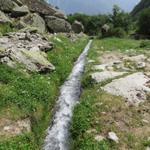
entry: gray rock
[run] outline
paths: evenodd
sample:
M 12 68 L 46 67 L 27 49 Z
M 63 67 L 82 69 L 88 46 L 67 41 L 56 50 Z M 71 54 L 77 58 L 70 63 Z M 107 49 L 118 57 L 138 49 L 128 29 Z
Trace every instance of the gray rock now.
M 96 135 L 94 138 L 95 140 L 99 142 L 104 140 L 106 138 L 100 135 Z
M 0 0 L 0 10 L 1 10 L 5 12 L 11 12 L 15 6 L 19 6 L 12 0 Z
M 64 15 L 65 14 L 60 11 L 58 11 L 54 13 L 54 16 L 59 17 L 57 18 L 67 19 L 67 17 L 68 16 Z
M 127 72 L 122 72 L 108 71 L 104 71 L 102 72 L 96 72 L 91 74 L 92 79 L 93 79 L 97 82 L 99 83 L 100 82 L 108 80 L 108 79 L 112 79 L 116 77 L 120 76 L 126 73 Z
M 118 79 L 114 80 L 110 83 L 104 86 L 102 89 L 107 92 L 111 94 L 124 97 L 127 101 L 134 104 L 138 104 L 143 101 L 146 100 L 146 93 L 150 92 L 150 89 L 146 84 L 150 79 L 145 75 L 141 72 L 137 72 L 139 73 L 134 73 L 125 77 Z
M 21 0 L 23 3 L 24 4 L 28 6 L 30 11 L 33 12 L 37 13 L 43 16 L 47 15 L 54 16 L 56 15 L 58 17 L 63 18 L 65 19 L 66 17 L 63 13 L 56 9 L 52 6 L 48 4 L 48 3 L 43 0 Z
M 12 24 L 12 21 L 8 18 L 10 17 L 7 17 L 1 10 L 0 13 L 0 23 L 5 24 L 5 23 L 9 23 Z
M 82 23 L 78 21 L 75 21 L 72 25 L 72 30 L 76 33 L 84 32 L 84 27 Z
M 116 134 L 117 133 L 111 132 L 109 132 L 108 135 L 108 139 L 109 139 L 117 143 L 119 143 L 119 139 Z
M 46 30 L 45 22 L 42 17 L 35 13 L 31 14 L 29 14 L 26 16 L 21 18 L 21 21 L 25 23 L 27 26 L 30 26 L 38 29 L 36 30 L 40 33 L 44 33 Z
M 13 0 L 18 6 L 22 6 L 24 4 L 19 0 Z
M 106 24 L 104 24 L 101 29 L 103 35 L 107 35 L 107 34 L 110 30 L 110 26 Z
M 52 16 L 47 16 L 46 18 L 46 22 L 48 27 L 50 31 L 55 33 L 60 32 L 70 32 L 71 30 L 71 26 L 66 20 L 62 19 Z
M 48 42 L 45 38 L 40 35 L 36 33 L 28 33 L 18 32 L 16 33 L 9 33 L 7 36 L 3 37 L 0 38 L 0 62 L 8 65 L 11 67 L 15 67 L 18 63 L 24 66 L 27 70 L 31 71 L 42 72 L 48 72 L 55 69 L 55 67 L 47 60 L 47 56 L 45 52 L 46 51 L 52 48 L 51 43 Z
M 14 17 L 20 17 L 25 15 L 29 13 L 29 10 L 27 6 L 25 5 L 21 6 L 17 6 L 14 8 L 13 8 L 11 16 Z

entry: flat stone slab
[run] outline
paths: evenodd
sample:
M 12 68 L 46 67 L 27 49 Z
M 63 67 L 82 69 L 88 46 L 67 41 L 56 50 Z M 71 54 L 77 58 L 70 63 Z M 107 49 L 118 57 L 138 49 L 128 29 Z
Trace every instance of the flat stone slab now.
M 104 81 L 109 80 L 107 79 L 112 79 L 119 76 L 123 75 L 128 72 L 122 72 L 108 71 L 104 71 L 102 72 L 96 72 L 91 74 L 92 79 L 96 80 L 96 82 L 99 82 L 97 83 Z
M 133 103 L 133 104 L 137 104 L 145 100 L 146 100 L 146 93 L 150 92 L 150 88 L 146 85 L 150 80 L 150 78 L 149 78 L 141 72 L 139 72 L 126 76 L 126 77 L 114 80 L 110 83 L 104 86 L 102 89 L 107 92 L 111 94 L 124 97 L 127 101 Z

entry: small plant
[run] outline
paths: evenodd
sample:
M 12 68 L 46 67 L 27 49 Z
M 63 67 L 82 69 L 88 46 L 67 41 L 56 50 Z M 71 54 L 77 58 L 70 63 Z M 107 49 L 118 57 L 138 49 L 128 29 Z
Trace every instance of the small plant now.
M 85 88 L 92 88 L 94 85 L 95 81 L 96 80 L 92 79 L 91 75 L 85 75 L 82 79 L 82 87 Z
M 10 24 L 0 24 L 0 32 L 2 35 L 6 33 L 14 31 L 13 30 L 13 29 Z
M 142 42 L 141 40 L 140 47 L 141 48 L 150 48 L 150 41 L 148 40 L 143 40 Z

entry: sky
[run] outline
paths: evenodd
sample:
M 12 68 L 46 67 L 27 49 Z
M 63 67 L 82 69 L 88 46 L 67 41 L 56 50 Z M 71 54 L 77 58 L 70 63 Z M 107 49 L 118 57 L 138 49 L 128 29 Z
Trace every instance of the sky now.
M 113 5 L 117 4 L 120 7 L 125 11 L 129 13 L 140 0 L 48 0 L 51 5 L 57 6 L 63 11 L 67 14 L 70 14 L 78 12 L 83 13 L 90 14 L 90 15 L 94 14 L 103 13 L 110 13 L 112 10 Z

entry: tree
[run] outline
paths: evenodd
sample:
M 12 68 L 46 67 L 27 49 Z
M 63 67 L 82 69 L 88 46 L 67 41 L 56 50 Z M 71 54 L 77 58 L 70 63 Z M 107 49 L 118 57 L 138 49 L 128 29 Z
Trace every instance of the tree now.
M 148 9 L 143 10 L 140 15 L 138 24 L 139 30 L 137 31 L 141 34 L 148 35 L 150 36 L 150 8 L 146 8 Z
M 116 5 L 114 5 L 113 10 L 112 16 L 111 14 L 110 17 L 110 22 L 113 24 L 114 28 L 121 28 L 127 32 L 130 30 L 132 24 L 132 20 L 130 15 L 127 13 L 126 13 L 122 10 Z

